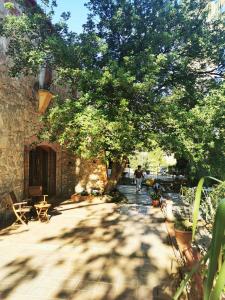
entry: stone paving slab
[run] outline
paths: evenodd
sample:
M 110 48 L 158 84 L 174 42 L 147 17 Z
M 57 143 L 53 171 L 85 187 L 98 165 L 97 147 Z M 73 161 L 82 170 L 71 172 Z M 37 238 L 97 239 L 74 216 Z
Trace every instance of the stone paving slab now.
M 132 204 L 121 204 L 105 203 L 100 199 L 94 203 L 85 202 L 79 203 L 65 203 L 58 207 L 58 214 L 51 218 L 49 223 L 29 222 L 29 231 L 24 230 L 23 225 L 16 229 L 12 228 L 0 232 L 0 299 L 15 300 L 57 300 L 61 299 L 72 300 L 131 300 L 172 299 L 171 288 L 177 281 L 177 264 L 171 247 L 168 242 L 168 237 L 161 211 L 150 206 L 146 192 L 136 195 L 133 187 L 127 187 L 120 187 Z

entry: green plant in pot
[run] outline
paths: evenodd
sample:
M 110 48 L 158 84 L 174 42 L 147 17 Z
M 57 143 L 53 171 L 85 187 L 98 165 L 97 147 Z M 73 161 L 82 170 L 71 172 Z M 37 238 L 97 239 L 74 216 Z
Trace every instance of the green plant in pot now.
M 160 205 L 160 194 L 156 193 L 150 193 L 150 199 L 151 197 L 153 207 L 159 207 Z
M 176 219 L 174 225 L 175 236 L 179 247 L 182 252 L 186 249 L 187 249 L 191 246 L 192 236 L 192 228 L 193 224 L 192 219 L 192 210 L 194 199 L 194 190 L 190 188 L 186 188 L 186 193 L 182 197 L 181 205 L 178 206 L 174 212 L 175 218 Z
M 88 196 L 90 194 L 85 190 L 81 192 L 80 195 L 81 196 Z
M 91 195 L 96 196 L 100 196 L 102 193 L 100 189 L 101 188 L 97 188 L 93 187 L 95 188 L 91 188 Z
M 78 202 L 82 200 L 86 200 L 90 195 L 86 190 L 82 190 L 84 191 L 77 192 L 71 196 L 71 199 L 76 202 Z
M 190 247 L 192 239 L 192 221 L 191 223 L 189 219 L 176 219 L 174 226 L 175 236 L 178 244 L 182 251 Z

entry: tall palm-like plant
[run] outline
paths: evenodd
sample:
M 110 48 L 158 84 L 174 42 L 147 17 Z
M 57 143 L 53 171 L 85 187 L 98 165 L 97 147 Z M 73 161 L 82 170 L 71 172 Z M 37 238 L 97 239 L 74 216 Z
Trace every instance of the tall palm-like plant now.
M 174 300 L 180 299 L 179 298 L 192 276 L 198 271 L 200 266 L 208 262 L 208 268 L 204 282 L 204 300 L 220 300 L 221 295 L 223 290 L 225 286 L 225 199 L 221 199 L 219 203 L 217 208 L 213 227 L 211 244 L 207 253 L 202 259 L 185 277 L 175 295 L 174 294 Z M 204 177 L 199 182 L 196 191 L 194 206 L 193 211 L 193 231 L 192 240 L 194 240 L 196 231 L 201 199 L 201 194 L 204 182 Z M 221 182 L 215 178 L 209 177 L 212 179 Z

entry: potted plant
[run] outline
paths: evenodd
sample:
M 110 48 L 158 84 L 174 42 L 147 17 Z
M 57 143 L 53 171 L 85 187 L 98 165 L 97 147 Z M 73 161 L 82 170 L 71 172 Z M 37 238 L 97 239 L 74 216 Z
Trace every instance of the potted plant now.
M 95 196 L 90 193 L 87 193 L 89 192 L 85 190 L 79 195 L 81 196 L 81 200 L 85 201 L 86 200 L 92 200 L 94 197 Z
M 176 236 L 177 243 L 182 252 L 183 252 L 183 250 L 187 249 L 191 246 L 192 236 L 193 217 L 192 212 L 193 205 L 195 197 L 195 189 L 191 188 L 186 188 L 184 193 L 184 189 L 182 189 L 183 193 L 181 193 L 181 202 L 180 200 L 178 204 L 174 209 L 174 217 L 175 221 L 174 226 L 175 238 Z
M 100 188 L 94 187 L 92 188 L 91 189 L 91 195 L 95 196 L 99 196 L 102 195 L 102 192 Z
M 74 202 L 78 202 L 82 199 L 80 199 L 80 194 L 78 193 L 74 193 L 76 194 L 71 195 L 71 200 Z
M 94 195 L 89 193 L 85 190 L 81 191 L 83 192 L 73 194 L 71 197 L 71 201 L 72 200 L 76 202 L 88 200 L 92 200 L 94 197 Z
M 161 198 L 160 194 L 156 193 L 151 193 L 150 195 L 150 199 L 151 197 L 153 207 L 159 207 L 160 205 L 160 196 Z
M 175 236 L 178 244 L 181 249 L 181 251 L 183 251 L 188 248 L 190 247 L 192 239 L 192 222 L 191 222 L 187 219 L 176 219 L 174 226 Z

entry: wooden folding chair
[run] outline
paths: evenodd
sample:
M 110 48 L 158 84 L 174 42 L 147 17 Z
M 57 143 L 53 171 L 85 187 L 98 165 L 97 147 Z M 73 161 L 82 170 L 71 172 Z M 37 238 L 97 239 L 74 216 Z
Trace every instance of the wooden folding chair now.
M 27 201 L 19 202 L 15 202 L 14 204 L 15 199 L 15 195 L 12 191 L 11 193 L 5 193 L 5 194 L 1 196 L 1 206 L 5 208 L 5 209 L 12 210 L 14 213 L 16 217 L 16 219 L 14 223 L 20 223 L 24 225 L 28 228 L 27 222 L 27 218 L 26 213 L 27 215 L 30 211 L 31 207 L 29 206 L 27 206 Z
M 48 195 L 43 195 L 43 190 L 42 186 L 29 186 L 28 192 L 30 197 L 33 197 L 37 199 L 38 201 L 36 202 L 40 202 L 40 199 L 44 199 L 42 200 L 45 204 L 46 202 L 47 204 L 46 197 L 48 197 Z
M 10 196 L 13 203 L 13 204 L 17 204 L 19 203 L 24 206 L 29 206 L 28 203 L 28 201 L 32 200 L 30 199 L 24 199 L 23 201 L 19 202 L 18 201 L 18 200 L 14 192 L 15 191 L 11 191 L 10 193 L 9 191 L 9 196 Z

